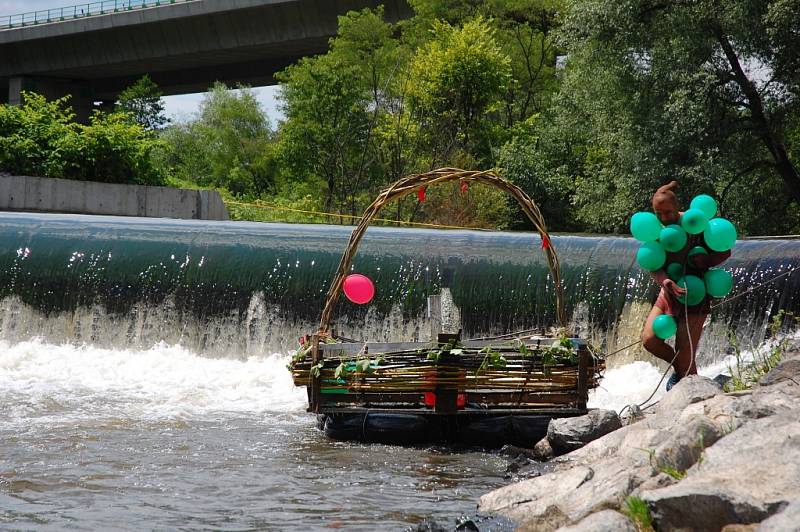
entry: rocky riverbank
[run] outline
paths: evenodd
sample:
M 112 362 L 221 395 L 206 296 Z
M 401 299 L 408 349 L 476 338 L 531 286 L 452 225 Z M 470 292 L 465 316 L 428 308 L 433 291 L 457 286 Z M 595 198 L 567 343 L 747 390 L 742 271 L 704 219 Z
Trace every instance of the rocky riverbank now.
M 652 413 L 642 414 L 622 426 L 614 412 L 601 411 L 551 424 L 547 437 L 525 458 L 516 461 L 516 476 L 529 477 L 480 497 L 479 511 L 504 515 L 519 525 L 518 530 L 611 531 L 638 530 L 685 531 L 796 531 L 800 530 L 800 345 L 794 344 L 777 367 L 762 377 L 751 390 L 726 394 L 717 382 L 697 375 L 683 380 L 664 396 Z

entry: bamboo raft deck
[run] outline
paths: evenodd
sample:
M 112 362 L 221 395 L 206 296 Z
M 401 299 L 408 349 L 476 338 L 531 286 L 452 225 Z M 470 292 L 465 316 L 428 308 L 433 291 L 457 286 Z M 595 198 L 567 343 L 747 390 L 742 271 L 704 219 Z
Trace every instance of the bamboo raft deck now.
M 300 351 L 290 367 L 295 385 L 309 387 L 309 411 L 321 414 L 370 413 L 410 413 L 422 415 L 574 415 L 585 413 L 589 390 L 597 386 L 604 362 L 591 354 L 587 344 L 578 338 L 567 339 L 570 346 L 553 346 L 554 337 L 537 336 L 514 341 L 471 340 L 453 342 L 453 335 L 440 335 L 440 342 L 417 343 L 321 343 L 315 360 L 310 348 Z

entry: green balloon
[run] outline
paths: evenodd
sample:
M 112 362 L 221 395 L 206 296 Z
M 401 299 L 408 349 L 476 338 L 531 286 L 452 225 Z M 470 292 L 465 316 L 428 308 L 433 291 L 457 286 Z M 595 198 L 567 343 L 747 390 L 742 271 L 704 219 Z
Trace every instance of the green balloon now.
M 704 249 L 706 248 L 702 246 L 695 246 L 689 250 L 687 257 L 691 257 L 700 254 L 708 255 L 708 250 Z
M 659 241 L 665 250 L 671 252 L 676 252 L 681 250 L 686 245 L 687 239 L 687 235 L 683 228 L 676 224 L 671 224 L 660 231 Z
M 704 212 L 699 209 L 694 208 L 690 208 L 681 216 L 680 223 L 681 227 L 688 233 L 693 235 L 698 234 L 704 231 L 708 225 L 708 220 L 705 215 Z
M 689 306 L 693 306 L 702 302 L 706 295 L 705 283 L 699 277 L 692 275 L 684 275 L 677 283 L 681 288 L 685 288 L 687 291 L 685 295 L 678 297 L 678 301 Z
M 712 268 L 704 274 L 704 279 L 707 293 L 711 296 L 717 298 L 725 297 L 731 290 L 733 285 L 733 279 L 731 274 L 727 270 Z
M 652 325 L 653 326 L 653 330 L 656 336 L 661 339 L 666 339 L 672 337 L 677 332 L 677 324 L 675 320 L 671 315 L 665 314 L 661 314 L 655 318 Z
M 733 224 L 726 219 L 720 218 L 714 218 L 708 222 L 708 227 L 704 232 L 704 239 L 709 248 L 715 251 L 720 252 L 726 251 L 732 248 L 735 243 L 737 236 L 736 230 Z
M 710 196 L 705 194 L 701 194 L 692 199 L 690 206 L 691 209 L 698 209 L 703 212 L 707 220 L 713 219 L 717 212 L 717 202 Z
M 658 239 L 662 227 L 661 223 L 653 213 L 645 212 L 636 212 L 631 218 L 630 226 L 631 234 L 638 240 L 643 242 L 654 241 Z
M 667 268 L 666 271 L 669 278 L 677 282 L 684 274 L 684 270 L 683 266 L 679 263 L 670 263 Z
M 645 242 L 640 247 L 637 253 L 637 261 L 640 267 L 649 271 L 655 271 L 660 269 L 664 264 L 666 260 L 666 254 L 663 248 L 656 242 Z

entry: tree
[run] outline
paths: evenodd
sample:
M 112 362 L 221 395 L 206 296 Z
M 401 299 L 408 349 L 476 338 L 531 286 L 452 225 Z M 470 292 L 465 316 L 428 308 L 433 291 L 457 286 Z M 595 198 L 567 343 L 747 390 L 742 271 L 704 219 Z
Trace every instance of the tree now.
M 800 41 L 797 37 L 797 23 L 800 6 L 796 1 L 736 0 L 722 4 L 710 0 L 655 2 L 648 0 L 596 0 L 572 3 L 563 28 L 563 41 L 570 54 L 562 95 L 569 103 L 565 107 L 589 134 L 589 141 L 603 148 L 612 171 L 606 174 L 606 184 L 595 188 L 612 190 L 631 211 L 646 206 L 654 188 L 673 176 L 683 182 L 686 197 L 701 191 L 714 193 L 721 198 L 723 211 L 751 231 L 791 231 L 800 228 L 800 219 L 783 214 L 798 211 L 800 184 L 790 124 L 796 123 L 800 102 Z M 585 206 L 598 205 L 596 199 L 584 197 L 578 201 Z M 622 229 L 618 224 L 603 229 Z
M 165 165 L 169 166 L 176 177 L 207 185 L 226 187 L 236 195 L 259 195 L 273 188 L 276 173 L 272 131 L 269 122 L 253 92 L 247 86 L 232 90 L 221 83 L 215 83 L 204 97 L 197 115 L 193 120 L 167 128 L 161 135 L 170 148 L 162 157 Z
M 467 22 L 460 28 L 438 21 L 433 24 L 434 39 L 418 50 L 411 63 L 411 77 L 414 82 L 410 95 L 411 103 L 419 118 L 422 132 L 427 135 L 434 165 L 446 162 L 458 149 L 473 155 L 481 162 L 491 161 L 491 156 L 488 114 L 498 105 L 511 78 L 510 59 L 494 40 L 494 31 L 481 17 Z
M 158 85 L 154 83 L 148 75 L 144 75 L 131 86 L 122 91 L 115 106 L 116 110 L 125 114 L 148 131 L 156 131 L 162 129 L 169 121 L 164 114 L 165 106 L 162 98 L 163 94 Z
M 322 181 L 324 188 L 324 210 L 339 209 L 354 215 L 373 192 L 375 185 L 383 182 L 378 164 L 375 132 L 389 97 L 387 93 L 392 75 L 397 68 L 397 52 L 391 25 L 383 21 L 383 9 L 373 11 L 368 9 L 339 17 L 338 36 L 331 40 L 331 50 L 323 56 L 304 58 L 277 76 L 282 83 L 280 96 L 286 118 L 280 134 L 281 153 L 289 174 L 307 181 Z

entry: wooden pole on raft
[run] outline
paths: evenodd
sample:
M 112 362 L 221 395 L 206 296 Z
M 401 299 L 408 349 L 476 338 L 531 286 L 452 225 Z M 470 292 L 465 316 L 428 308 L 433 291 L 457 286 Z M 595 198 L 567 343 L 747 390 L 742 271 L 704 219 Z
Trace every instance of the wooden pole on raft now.
M 441 299 L 441 295 L 430 295 L 428 298 L 428 316 L 430 323 L 431 341 L 436 340 L 438 336 L 442 331 L 442 322 Z
M 587 408 L 589 384 L 589 371 L 591 363 L 591 356 L 586 346 L 581 344 L 578 349 L 578 354 L 579 358 L 577 383 L 578 393 L 578 408 L 584 410 Z
M 313 371 L 310 376 L 311 382 L 309 401 L 309 411 L 316 413 L 320 413 L 321 401 L 321 378 L 318 376 L 314 376 Z M 313 334 L 311 337 L 311 346 L 312 368 L 323 361 L 323 355 L 319 346 L 320 338 L 319 334 Z

